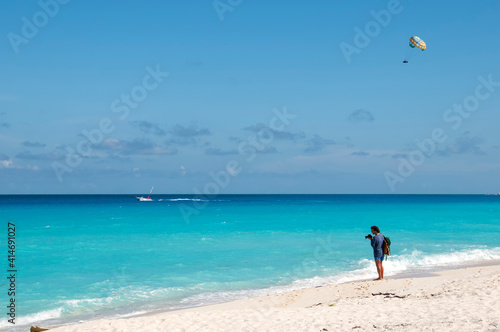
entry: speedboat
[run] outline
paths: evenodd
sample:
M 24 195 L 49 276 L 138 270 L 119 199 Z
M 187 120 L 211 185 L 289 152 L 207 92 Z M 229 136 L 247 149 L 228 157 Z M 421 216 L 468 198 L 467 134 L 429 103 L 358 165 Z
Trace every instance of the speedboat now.
M 148 197 L 136 196 L 136 198 L 137 200 L 142 202 L 145 201 L 153 201 L 150 197 L 151 194 L 153 190 L 154 186 L 151 189 L 149 194 Z

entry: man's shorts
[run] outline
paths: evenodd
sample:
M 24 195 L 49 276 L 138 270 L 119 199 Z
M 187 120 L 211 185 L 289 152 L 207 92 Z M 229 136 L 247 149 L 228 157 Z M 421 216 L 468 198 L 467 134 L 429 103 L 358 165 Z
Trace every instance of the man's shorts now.
M 375 257 L 375 260 L 383 261 L 384 260 L 384 256 L 380 257 Z

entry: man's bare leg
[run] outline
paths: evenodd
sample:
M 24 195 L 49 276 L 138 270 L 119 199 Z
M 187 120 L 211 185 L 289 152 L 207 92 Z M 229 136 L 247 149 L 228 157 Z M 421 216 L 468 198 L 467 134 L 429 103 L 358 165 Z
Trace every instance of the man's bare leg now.
M 375 262 L 379 278 L 374 280 L 383 280 L 384 269 L 383 266 L 383 262 L 379 260 L 375 260 Z

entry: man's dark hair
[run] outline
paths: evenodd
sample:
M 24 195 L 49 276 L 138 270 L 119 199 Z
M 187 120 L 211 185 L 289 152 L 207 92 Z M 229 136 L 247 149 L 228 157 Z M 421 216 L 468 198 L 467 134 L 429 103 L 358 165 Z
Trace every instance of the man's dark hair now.
M 376 226 L 371 226 L 371 229 L 378 233 L 380 233 L 380 229 Z

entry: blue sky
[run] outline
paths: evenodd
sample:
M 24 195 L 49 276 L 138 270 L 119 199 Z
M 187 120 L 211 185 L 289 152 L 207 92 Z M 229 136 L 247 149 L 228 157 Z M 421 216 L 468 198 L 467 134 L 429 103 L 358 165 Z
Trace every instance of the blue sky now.
M 1 3 L 0 40 L 0 194 L 47 193 L 146 193 L 153 184 L 157 193 L 305 193 L 495 193 L 500 191 L 500 113 L 500 45 L 496 42 L 500 2 L 491 0 L 479 3 L 448 1 L 360 1 L 354 2 L 234 0 L 206 1 L 110 1 L 45 0 Z M 401 63 L 409 48 L 407 39 L 416 34 L 428 44 L 424 52 L 414 49 L 408 64 Z

